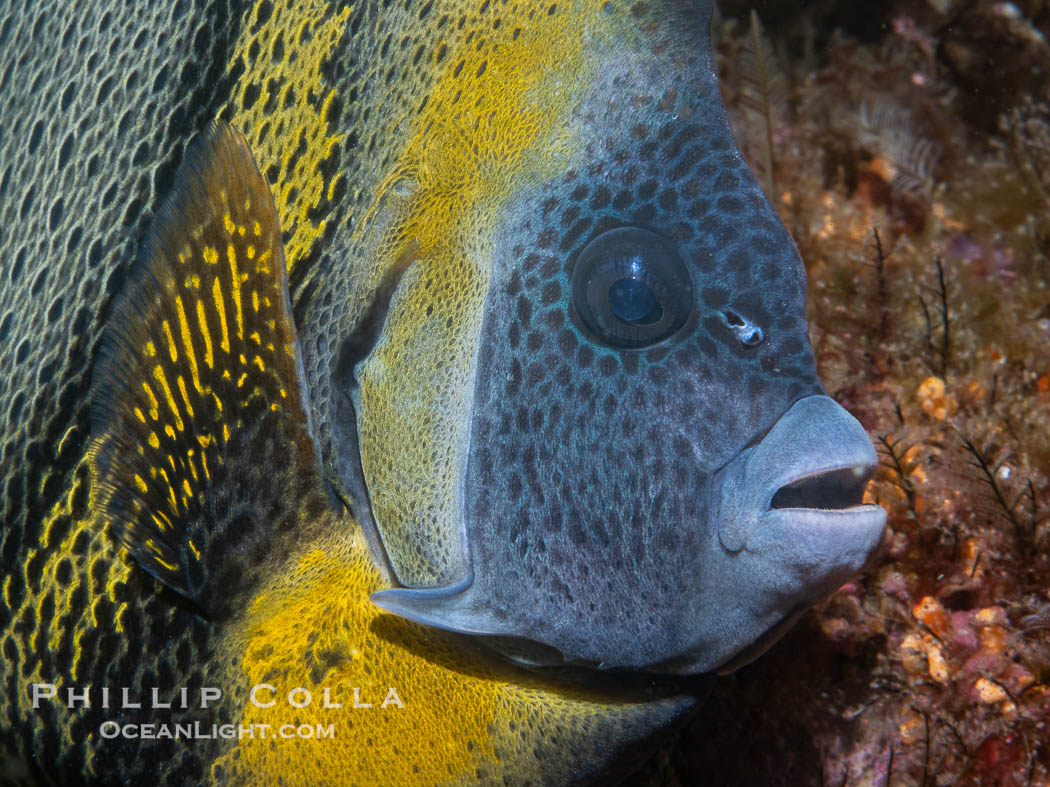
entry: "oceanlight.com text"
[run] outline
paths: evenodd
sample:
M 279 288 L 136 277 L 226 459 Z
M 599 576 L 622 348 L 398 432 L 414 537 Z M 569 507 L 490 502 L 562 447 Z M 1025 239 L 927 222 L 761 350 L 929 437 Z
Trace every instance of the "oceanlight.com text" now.
M 160 739 L 183 740 L 214 739 L 312 739 L 321 740 L 334 738 L 336 734 L 336 724 L 269 724 L 265 723 L 245 724 L 211 724 L 199 722 L 185 723 L 130 723 L 122 724 L 115 721 L 106 721 L 99 726 L 99 733 L 103 739 L 132 739 L 155 740 Z

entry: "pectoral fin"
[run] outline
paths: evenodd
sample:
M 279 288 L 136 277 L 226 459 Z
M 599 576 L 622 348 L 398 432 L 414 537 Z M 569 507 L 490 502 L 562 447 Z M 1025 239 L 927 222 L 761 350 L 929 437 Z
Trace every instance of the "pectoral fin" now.
M 239 133 L 217 121 L 188 149 L 170 196 L 157 215 L 141 257 L 114 308 L 93 378 L 91 415 L 94 438 L 91 454 L 101 510 L 114 534 L 146 572 L 215 615 L 223 613 L 275 551 L 325 499 L 307 414 L 305 389 L 288 295 L 279 224 L 268 184 Z

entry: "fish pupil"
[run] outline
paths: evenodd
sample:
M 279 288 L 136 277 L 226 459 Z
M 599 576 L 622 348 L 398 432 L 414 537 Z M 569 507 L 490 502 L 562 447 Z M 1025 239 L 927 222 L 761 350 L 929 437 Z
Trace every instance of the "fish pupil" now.
M 659 321 L 663 315 L 663 310 L 651 287 L 637 278 L 621 278 L 614 282 L 609 290 L 608 297 L 609 307 L 612 313 L 623 322 L 640 325 L 652 325 Z

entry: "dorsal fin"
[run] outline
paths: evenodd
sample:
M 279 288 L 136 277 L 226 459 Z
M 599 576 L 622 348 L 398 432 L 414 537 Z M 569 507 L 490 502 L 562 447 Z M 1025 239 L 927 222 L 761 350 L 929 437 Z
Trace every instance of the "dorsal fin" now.
M 114 308 L 94 374 L 92 395 L 93 463 L 101 509 L 119 540 L 145 570 L 213 615 L 223 614 L 286 539 L 326 502 L 307 414 L 305 388 L 289 301 L 279 224 L 270 190 L 240 133 L 217 121 L 188 149 L 171 194 L 156 217 L 142 255 Z

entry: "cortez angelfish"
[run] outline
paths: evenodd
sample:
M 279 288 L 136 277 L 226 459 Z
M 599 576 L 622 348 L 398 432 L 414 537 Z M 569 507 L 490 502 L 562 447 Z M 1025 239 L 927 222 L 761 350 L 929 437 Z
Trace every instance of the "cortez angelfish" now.
M 804 270 L 796 249 L 737 151 L 720 98 L 707 36 L 712 1 L 505 3 L 482 0 L 337 6 L 283 1 L 245 12 L 225 110 L 190 145 L 148 233 L 144 251 L 107 315 L 103 343 L 91 376 L 90 504 L 66 534 L 45 526 L 23 559 L 30 593 L 7 592 L 10 722 L 28 774 L 76 774 L 96 783 L 141 779 L 251 783 L 261 775 L 285 783 L 561 783 L 596 779 L 625 750 L 696 705 L 696 674 L 728 671 L 761 653 L 800 613 L 858 571 L 881 538 L 886 514 L 861 500 L 877 458 L 861 426 L 823 392 L 806 333 Z M 137 696 L 221 690 L 207 721 L 270 728 L 337 724 L 336 736 L 305 744 L 261 738 L 204 741 L 108 740 L 111 713 L 74 703 L 33 709 L 28 701 L 33 683 L 63 692 L 82 685 L 132 687 Z M 385 696 L 395 688 L 398 705 L 355 716 L 346 708 L 254 702 L 260 696 Z M 191 722 L 200 709 L 173 707 L 167 719 L 130 715 L 127 723 Z M 69 665 L 39 654 L 50 641 Z M 135 561 L 113 552 L 110 533 Z M 325 136 L 329 116 L 342 135 Z

